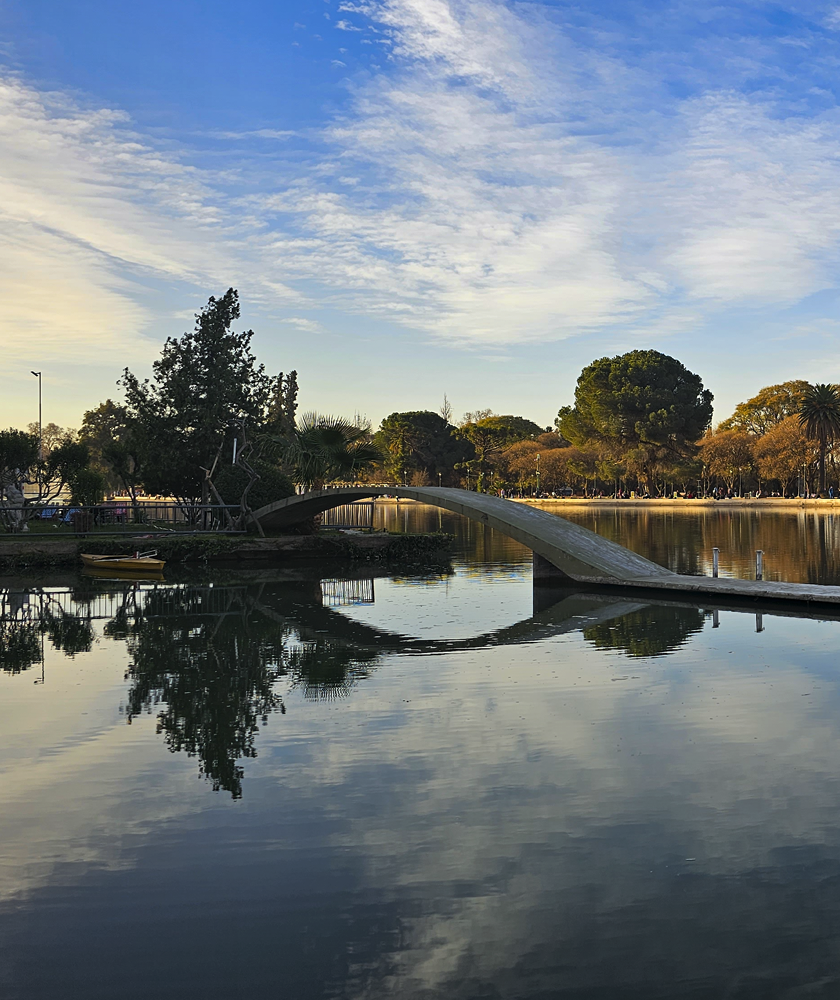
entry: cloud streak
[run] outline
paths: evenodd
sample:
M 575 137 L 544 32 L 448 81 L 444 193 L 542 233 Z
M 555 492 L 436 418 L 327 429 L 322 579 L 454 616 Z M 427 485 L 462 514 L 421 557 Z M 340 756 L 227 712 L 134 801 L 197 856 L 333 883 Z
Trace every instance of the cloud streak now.
M 776 97 L 720 90 L 665 104 L 650 100 L 650 70 L 631 69 L 612 58 L 574 49 L 557 26 L 517 16 L 502 4 L 428 0 L 385 0 L 379 3 L 344 4 L 342 9 L 367 18 L 392 41 L 396 68 L 359 87 L 352 112 L 325 135 L 344 172 L 350 162 L 365 181 L 346 193 L 325 179 L 264 199 L 283 233 L 270 248 L 295 274 L 322 280 L 342 306 L 396 320 L 451 342 L 493 344 L 552 339 L 613 327 L 648 326 L 656 310 L 701 302 L 706 317 L 731 305 L 791 304 L 836 283 L 840 135 L 835 118 L 788 114 Z
M 727 52 L 720 84 L 714 87 L 691 67 L 692 92 L 675 98 L 664 84 L 680 54 L 660 52 L 645 63 L 623 59 L 602 22 L 574 32 L 548 9 L 511 7 L 494 0 L 373 0 L 342 4 L 335 28 L 381 42 L 386 67 L 347 79 L 352 99 L 318 134 L 268 126 L 216 134 L 239 144 L 220 171 L 185 144 L 158 144 L 114 110 L 85 107 L 7 76 L 0 81 L 0 290 L 8 304 L 1 331 L 13 354 L 28 351 L 33 333 L 58 356 L 83 357 L 90 349 L 132 357 L 149 352 L 143 335 L 159 318 L 150 285 L 195 289 L 197 300 L 232 283 L 298 328 L 317 305 L 379 320 L 448 344 L 490 349 L 602 332 L 626 341 L 645 331 L 684 330 L 686 315 L 701 324 L 733 307 L 759 309 L 796 304 L 819 290 L 836 287 L 840 178 L 840 129 L 834 108 L 809 109 L 786 100 L 778 89 L 739 91 L 731 81 L 759 73 L 776 48 L 749 38 L 740 63 Z M 330 64 L 344 73 L 349 56 Z

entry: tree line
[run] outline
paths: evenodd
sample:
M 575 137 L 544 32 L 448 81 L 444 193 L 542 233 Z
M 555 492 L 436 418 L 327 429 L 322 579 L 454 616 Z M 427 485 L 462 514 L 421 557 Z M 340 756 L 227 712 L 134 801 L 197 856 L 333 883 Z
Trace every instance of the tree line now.
M 125 369 L 119 381 L 121 400 L 108 399 L 85 413 L 78 433 L 47 424 L 39 438 L 37 425 L 0 432 L 0 497 L 8 506 L 32 498 L 34 486 L 41 501 L 64 497 L 77 504 L 96 504 L 107 494 L 167 496 L 185 504 L 214 503 L 247 511 L 299 490 L 346 482 L 446 486 L 513 494 L 623 494 L 628 491 L 654 496 L 673 493 L 822 491 L 836 484 L 840 470 L 834 446 L 840 435 L 840 393 L 837 386 L 794 380 L 764 388 L 712 430 L 712 393 L 679 360 L 649 349 L 592 361 L 578 377 L 573 404 L 560 408 L 553 426 L 546 427 L 523 416 L 478 410 L 456 421 L 446 396 L 439 409 L 391 413 L 375 430 L 367 420 L 299 412 L 297 371 L 269 374 L 252 352 L 253 331 L 234 331 L 240 312 L 237 290 L 231 289 L 198 312 L 194 330 L 167 340 L 147 380 Z

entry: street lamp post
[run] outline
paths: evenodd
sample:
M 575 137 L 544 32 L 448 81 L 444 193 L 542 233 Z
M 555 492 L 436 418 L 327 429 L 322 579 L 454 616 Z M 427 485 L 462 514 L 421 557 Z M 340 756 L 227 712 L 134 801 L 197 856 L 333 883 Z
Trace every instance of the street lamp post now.
M 38 418 L 39 437 L 38 458 L 39 467 L 38 476 L 38 498 L 40 501 L 42 494 L 42 471 L 41 467 L 43 462 L 43 446 L 42 423 L 42 372 L 31 371 L 32 375 L 38 377 L 39 420 Z
M 536 458 L 536 477 L 537 499 L 540 495 L 540 453 L 537 453 Z

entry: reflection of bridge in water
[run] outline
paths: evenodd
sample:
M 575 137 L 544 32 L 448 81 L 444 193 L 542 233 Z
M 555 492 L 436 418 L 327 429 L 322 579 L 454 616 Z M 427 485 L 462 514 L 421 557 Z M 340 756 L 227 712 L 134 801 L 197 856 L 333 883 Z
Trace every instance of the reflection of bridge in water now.
M 516 623 L 466 638 L 423 638 L 394 632 L 343 615 L 337 608 L 374 604 L 374 577 L 311 579 L 227 585 L 128 584 L 106 591 L 81 591 L 73 587 L 26 591 L 0 590 L 0 624 L 24 623 L 35 624 L 48 616 L 62 615 L 86 622 L 139 618 L 149 621 L 178 620 L 218 620 L 255 613 L 281 630 L 295 631 L 302 641 L 328 641 L 372 653 L 432 654 L 531 643 L 644 612 L 664 608 L 691 609 L 704 615 L 724 610 L 756 614 L 758 605 L 751 601 L 697 601 L 679 594 L 635 599 L 620 592 L 555 587 L 539 590 L 544 603 L 533 615 Z M 810 609 L 802 607 L 762 605 L 763 613 L 782 617 L 840 619 L 840 609 Z
M 45 661 L 45 644 L 70 657 L 90 651 L 97 639 L 92 623 L 101 621 L 103 637 L 125 644 L 127 688 L 120 709 L 127 722 L 154 712 L 157 731 L 171 751 L 197 757 L 200 770 L 216 790 L 224 789 L 236 798 L 243 794 L 244 761 L 257 755 L 256 736 L 270 714 L 287 712 L 280 683 L 309 700 L 331 700 L 348 696 L 355 686 L 364 682 L 388 655 L 447 654 L 535 643 L 579 631 L 586 642 L 634 657 L 663 656 L 677 650 L 703 629 L 711 611 L 690 599 L 637 600 L 627 594 L 551 589 L 555 603 L 512 625 L 461 639 L 429 639 L 392 632 L 342 613 L 341 608 L 374 601 L 373 577 L 322 580 L 299 573 L 272 581 L 259 572 L 262 582 L 208 585 L 85 583 L 76 587 L 0 590 L 0 671 L 18 675 Z M 803 617 L 831 617 L 794 607 L 775 610 Z

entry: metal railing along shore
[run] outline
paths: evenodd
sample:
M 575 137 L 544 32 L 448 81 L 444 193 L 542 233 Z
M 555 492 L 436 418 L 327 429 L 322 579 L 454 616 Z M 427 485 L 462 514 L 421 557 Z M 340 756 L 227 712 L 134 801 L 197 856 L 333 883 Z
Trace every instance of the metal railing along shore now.
M 14 505 L 0 501 L 0 527 L 8 533 L 27 533 L 46 535 L 122 534 L 140 529 L 179 532 L 212 531 L 238 533 L 239 505 L 186 504 L 169 501 L 145 501 L 134 503 L 130 501 L 116 500 L 93 505 L 73 505 L 55 502 Z

